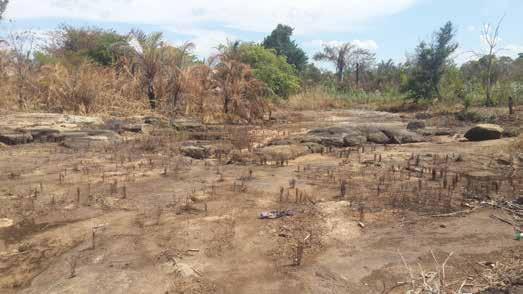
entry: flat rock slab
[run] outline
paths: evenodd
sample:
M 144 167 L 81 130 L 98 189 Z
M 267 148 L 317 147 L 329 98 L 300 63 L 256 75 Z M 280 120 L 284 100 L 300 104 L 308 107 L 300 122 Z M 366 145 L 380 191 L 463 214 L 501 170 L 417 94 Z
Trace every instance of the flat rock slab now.
M 102 119 L 97 117 L 81 116 L 64 114 L 46 113 L 16 113 L 4 115 L 0 121 L 0 129 L 9 129 L 13 130 L 20 129 L 28 129 L 36 127 L 41 128 L 47 127 L 54 129 L 78 129 L 89 126 L 102 126 L 104 123 Z
M 423 142 L 427 140 L 417 133 L 406 130 L 400 127 L 393 126 L 373 125 L 367 125 L 347 126 L 339 126 L 314 129 L 308 132 L 301 140 L 302 143 L 315 143 L 330 147 L 346 147 L 359 146 L 368 142 L 378 144 L 398 144 Z
M 63 142 L 65 146 L 72 148 L 78 148 L 91 145 L 91 143 L 103 143 L 119 141 L 121 136 L 111 130 L 104 129 L 104 123 L 102 119 L 95 117 L 80 116 L 63 114 L 43 113 L 17 113 L 5 115 L 0 122 L 0 142 L 9 145 L 14 145 L 25 144 L 35 142 Z M 133 131 L 139 129 L 133 126 Z

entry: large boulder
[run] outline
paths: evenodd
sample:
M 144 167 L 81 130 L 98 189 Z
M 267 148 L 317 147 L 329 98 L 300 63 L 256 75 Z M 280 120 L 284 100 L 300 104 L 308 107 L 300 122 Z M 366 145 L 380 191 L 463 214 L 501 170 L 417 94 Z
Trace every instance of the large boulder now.
M 365 135 L 367 139 L 368 142 L 376 144 L 388 144 L 390 141 L 389 137 L 388 137 L 384 134 L 382 130 L 377 127 L 373 126 L 362 126 L 360 128 Z
M 392 128 L 385 128 L 381 131 L 390 139 L 389 143 L 394 144 L 414 143 L 425 142 L 426 140 L 424 137 L 416 133 L 407 130 Z
M 410 121 L 407 126 L 407 129 L 410 130 L 415 130 L 422 129 L 426 128 L 426 125 L 424 121 L 418 120 L 413 120 L 415 121 Z
M 190 145 L 188 146 L 184 146 L 180 148 L 181 153 L 186 156 L 196 159 L 206 159 L 210 157 L 210 153 L 209 149 L 202 146 Z
M 367 141 L 367 137 L 361 133 L 353 133 L 344 137 L 344 146 L 348 147 L 359 146 L 360 146 L 366 143 Z
M 378 144 L 398 144 L 424 142 L 425 140 L 421 135 L 398 127 L 380 126 L 366 125 L 368 126 L 357 126 L 337 127 L 321 128 L 312 130 L 300 141 L 303 143 L 315 143 L 330 147 L 345 147 L 360 146 L 368 142 Z
M 312 153 L 308 146 L 302 145 L 295 144 L 291 145 L 276 145 L 264 147 L 257 150 L 256 154 L 267 161 L 282 161 L 291 160 L 304 155 Z
M 323 153 L 324 149 L 324 146 L 320 144 L 312 142 L 305 142 L 307 143 L 303 143 L 302 145 L 307 147 L 311 153 Z
M 494 140 L 499 139 L 502 137 L 504 130 L 501 126 L 493 124 L 480 124 L 470 129 L 465 133 L 465 137 L 470 141 L 477 141 Z
M 347 128 L 341 127 L 330 127 L 326 128 L 320 128 L 311 130 L 307 135 L 307 136 L 302 139 L 302 142 L 307 142 L 318 143 L 328 147 L 345 147 L 346 145 L 344 138 L 353 132 Z

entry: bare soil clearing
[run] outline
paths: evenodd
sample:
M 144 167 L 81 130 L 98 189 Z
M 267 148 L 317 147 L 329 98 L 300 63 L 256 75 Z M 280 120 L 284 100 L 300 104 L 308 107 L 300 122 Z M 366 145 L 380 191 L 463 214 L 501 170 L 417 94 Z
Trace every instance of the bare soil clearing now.
M 509 293 L 520 293 L 523 282 L 522 241 L 516 241 L 514 227 L 490 216 L 495 215 L 521 226 L 521 215 L 493 205 L 513 201 L 523 196 L 522 158 L 509 158 L 507 151 L 512 138 L 469 143 L 462 136 L 470 126 L 458 123 L 448 132 L 441 132 L 449 123 L 435 118 L 426 122 L 429 127 L 446 135 L 423 134 L 427 142 L 398 145 L 367 144 L 357 147 L 312 149 L 296 143 L 292 150 L 264 149 L 269 142 L 302 136 L 313 128 L 337 126 L 382 126 L 404 129 L 413 116 L 352 109 L 348 111 L 302 112 L 274 114 L 279 121 L 260 127 L 213 126 L 198 132 L 180 132 L 161 124 L 147 126 L 139 133 L 119 130 L 118 140 L 94 144 L 72 145 L 48 142 L 9 146 L 0 149 L 0 225 L 0 253 L 0 293 L 401 293 L 429 278 L 452 252 L 446 267 L 444 283 L 449 294 L 460 289 L 471 292 L 492 287 L 511 289 Z M 204 146 L 209 158 L 198 160 L 183 156 L 181 146 Z M 260 212 L 287 211 L 290 215 L 275 219 L 259 219 Z

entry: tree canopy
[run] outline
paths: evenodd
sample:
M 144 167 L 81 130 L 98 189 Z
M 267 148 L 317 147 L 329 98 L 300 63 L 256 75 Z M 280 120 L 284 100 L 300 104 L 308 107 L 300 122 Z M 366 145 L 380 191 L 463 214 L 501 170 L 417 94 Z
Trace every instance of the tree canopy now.
M 289 26 L 280 24 L 272 32 L 272 33 L 264 39 L 263 46 L 268 49 L 274 49 L 278 55 L 285 56 L 288 63 L 295 66 L 298 72 L 302 72 L 305 68 L 308 62 L 308 58 L 304 51 L 300 48 L 298 46 L 295 41 L 291 39 L 294 29 Z
M 336 70 L 336 74 L 339 82 L 343 82 L 345 70 L 350 66 L 352 54 L 355 46 L 350 43 L 345 43 L 338 45 L 331 45 L 325 44 L 323 47 L 323 51 L 319 52 L 314 55 L 314 60 L 319 61 L 326 61 L 331 63 L 335 66 Z
M 410 98 L 417 100 L 422 99 L 430 99 L 440 95 L 439 90 L 439 85 L 443 75 L 449 63 L 449 57 L 458 48 L 458 44 L 454 42 L 455 32 L 454 26 L 451 22 L 447 22 L 439 31 L 435 32 L 433 39 L 430 43 L 423 41 L 416 47 L 415 55 L 411 63 L 410 76 L 405 89 L 408 93 Z
M 249 43 L 243 43 L 237 47 L 239 57 L 241 62 L 247 64 L 252 68 L 254 76 L 258 79 L 266 83 L 272 94 L 285 98 L 298 91 L 300 87 L 300 81 L 297 75 L 295 68 L 287 62 L 285 57 L 277 55 L 275 51 L 271 49 L 267 49 L 260 45 Z
M 127 36 L 121 35 L 112 30 L 104 30 L 99 28 L 91 27 L 78 28 L 65 25 L 54 33 L 53 42 L 46 51 L 54 56 L 59 56 L 72 59 L 79 58 L 86 58 L 98 64 L 106 66 L 112 65 L 115 61 L 115 57 L 112 48 L 114 44 L 127 42 Z
M 0 0 L 0 20 L 2 19 L 3 15 L 4 11 L 5 12 L 7 5 L 9 2 L 9 0 Z

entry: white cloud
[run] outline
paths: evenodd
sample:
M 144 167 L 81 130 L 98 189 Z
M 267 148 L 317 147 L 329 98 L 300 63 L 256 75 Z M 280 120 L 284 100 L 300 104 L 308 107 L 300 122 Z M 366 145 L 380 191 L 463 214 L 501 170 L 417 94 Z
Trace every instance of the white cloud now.
M 354 45 L 359 48 L 366 49 L 372 51 L 374 51 L 378 49 L 379 48 L 377 43 L 373 40 L 362 40 L 364 41 L 359 40 L 355 40 L 351 42 Z
M 356 25 L 365 23 L 376 17 L 396 14 L 414 5 L 417 0 L 266 0 L 262 1 L 236 0 L 192 0 L 188 1 L 172 0 L 113 0 L 109 1 L 95 0 L 17 0 L 11 2 L 7 12 L 7 17 L 25 19 L 50 17 L 82 19 L 100 21 L 109 21 L 178 26 L 187 26 L 211 22 L 220 24 L 226 27 L 248 31 L 263 32 L 271 31 L 277 23 L 285 23 L 295 27 L 297 34 L 325 32 L 344 32 L 349 31 Z

